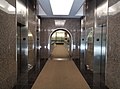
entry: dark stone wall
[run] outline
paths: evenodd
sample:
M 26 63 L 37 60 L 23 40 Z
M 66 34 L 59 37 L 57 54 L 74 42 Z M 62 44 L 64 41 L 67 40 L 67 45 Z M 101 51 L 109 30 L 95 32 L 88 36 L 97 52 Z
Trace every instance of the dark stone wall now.
M 77 46 L 80 46 L 80 19 L 54 19 L 42 18 L 41 21 L 41 30 L 40 34 L 41 32 L 40 37 L 40 43 L 42 48 L 41 49 L 41 57 L 48 57 L 49 56 L 48 49 L 45 49 L 44 46 L 47 46 L 50 34 L 54 31 L 52 30 L 54 30 L 58 28 L 65 28 L 66 29 L 72 34 L 73 38 L 72 41 L 73 39 L 73 43 L 76 47 L 73 51 L 72 56 L 73 54 L 73 58 L 79 58 L 80 54 L 79 51 L 79 47 Z M 65 25 L 63 26 L 55 26 L 55 21 L 53 20 L 66 20 Z M 47 54 L 48 56 L 46 56 Z
M 1 10 L 0 11 L 0 89 L 11 89 L 16 83 L 16 72 L 17 74 L 16 65 L 16 15 L 14 14 L 9 14 Z M 15 0 L 5 0 L 9 2 L 8 3 L 15 7 Z
M 117 13 L 113 15 L 109 15 L 111 14 L 109 12 L 108 19 L 108 55 L 107 59 L 106 74 L 106 83 L 110 89 L 120 89 L 120 73 L 119 75 L 120 71 L 120 53 L 119 55 L 120 51 L 120 12 Z M 120 0 L 109 0 L 109 7 L 110 7 L 119 1 Z
M 0 89 L 12 89 L 15 85 L 16 87 L 17 81 L 17 64 L 18 66 L 17 61 L 17 54 L 16 50 L 17 51 L 16 47 L 17 39 L 17 22 L 21 21 L 21 25 L 23 21 L 23 25 L 25 20 L 26 22 L 27 20 L 28 28 L 26 30 L 30 31 L 33 36 L 28 38 L 27 39 L 29 44 L 27 44 L 28 46 L 28 63 L 32 65 L 33 67 L 35 64 L 35 52 L 34 47 L 32 47 L 35 42 L 36 31 L 37 25 L 35 10 L 35 3 L 36 2 L 32 3 L 30 1 L 26 3 L 28 3 L 28 11 L 27 15 L 24 19 L 18 16 L 18 20 L 17 18 L 17 14 L 10 14 L 6 12 L 5 12 L 2 10 L 0 10 Z M 7 2 L 16 8 L 16 0 L 6 0 Z M 32 81 L 31 79 L 30 81 Z
M 35 64 L 35 57 L 36 59 L 35 54 L 35 44 L 36 37 L 37 23 L 36 14 L 35 10 L 36 12 L 35 8 L 36 10 L 35 5 L 35 1 L 31 2 L 33 1 L 30 2 L 29 0 L 28 4 L 28 8 L 29 6 L 28 11 L 28 64 L 31 64 L 33 67 Z M 29 31 L 31 35 L 32 33 L 32 36 L 29 36 Z

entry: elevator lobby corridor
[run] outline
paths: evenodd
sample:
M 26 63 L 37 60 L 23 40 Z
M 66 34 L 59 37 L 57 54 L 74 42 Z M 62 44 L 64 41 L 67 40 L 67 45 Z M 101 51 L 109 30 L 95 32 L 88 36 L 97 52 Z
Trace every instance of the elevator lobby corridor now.
M 49 59 L 45 65 L 45 66 L 39 75 L 32 88 L 33 89 L 90 89 L 89 85 L 87 83 L 80 72 L 79 71 L 75 64 L 74 63 L 68 55 L 69 54 L 67 50 L 64 46 L 65 45 L 57 45 L 53 50 L 52 55 L 55 55 L 51 58 L 49 58 Z
M 0 89 L 120 89 L 120 0 L 0 0 Z

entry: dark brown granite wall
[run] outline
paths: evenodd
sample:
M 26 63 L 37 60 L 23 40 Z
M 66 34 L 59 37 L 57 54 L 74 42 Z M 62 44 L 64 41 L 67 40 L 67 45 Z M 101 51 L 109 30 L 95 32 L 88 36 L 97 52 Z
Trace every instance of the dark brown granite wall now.
M 12 89 L 12 88 L 16 83 L 16 71 L 17 73 L 16 68 L 16 15 L 14 14 L 9 14 L 1 10 L 0 11 L 0 89 Z M 9 2 L 8 3 L 15 7 L 15 0 L 5 0 Z
M 35 10 L 36 12 L 35 7 L 35 1 L 29 1 L 28 4 L 29 9 L 28 7 L 28 64 L 31 64 L 33 67 L 35 64 L 35 52 L 34 48 L 35 44 L 35 40 L 37 27 L 36 15 L 35 12 L 36 14 Z M 32 36 L 29 35 L 30 33 Z
M 1 10 L 0 11 L 0 89 L 11 89 L 16 85 L 17 81 L 17 63 L 16 59 L 17 61 L 16 52 L 16 42 L 17 38 L 16 40 L 17 26 L 17 21 L 16 14 L 9 14 Z M 27 46 L 29 47 L 29 49 L 28 56 L 29 54 L 28 58 L 29 56 L 28 63 L 29 63 L 34 66 L 35 65 L 34 60 L 35 62 L 34 55 L 34 46 L 32 50 L 32 46 L 34 43 L 34 41 L 36 33 L 36 21 L 35 6 L 30 4 L 34 4 L 30 2 L 28 2 L 28 29 L 26 30 L 30 31 L 33 36 L 34 37 L 30 37 L 30 40 L 27 41 L 31 44 Z M 16 0 L 5 0 L 10 4 L 15 7 L 16 3 Z
M 65 19 L 66 20 L 65 25 L 63 26 L 55 26 L 55 21 L 53 20 L 57 20 L 55 19 L 42 18 L 41 25 L 41 32 L 40 43 L 42 48 L 41 49 L 41 57 L 46 57 L 47 53 L 46 55 L 46 51 L 49 49 L 45 49 L 44 46 L 47 46 L 50 33 L 52 33 L 53 29 L 60 28 L 64 28 L 68 30 L 69 30 L 73 37 L 73 44 L 77 46 L 76 47 L 73 51 L 73 58 L 79 58 L 80 55 L 78 49 L 79 51 L 79 47 L 78 47 L 80 42 L 79 37 L 80 39 L 80 19 Z M 63 19 L 57 19 L 58 20 L 65 20 Z
M 117 13 L 113 15 L 109 15 L 111 14 L 109 12 L 108 21 L 108 54 L 106 70 L 106 83 L 110 89 L 120 89 L 120 12 Z M 110 7 L 119 1 L 120 0 L 109 0 L 109 7 Z

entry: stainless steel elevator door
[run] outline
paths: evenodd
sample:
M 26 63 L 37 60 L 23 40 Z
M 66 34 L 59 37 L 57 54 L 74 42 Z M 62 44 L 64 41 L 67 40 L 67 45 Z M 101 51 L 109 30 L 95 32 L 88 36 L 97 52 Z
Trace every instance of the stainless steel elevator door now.
M 97 30 L 95 32 L 94 47 L 94 55 L 95 63 L 99 64 L 98 65 L 97 67 L 96 65 L 96 73 L 98 69 L 98 72 L 102 72 L 101 73 L 103 72 L 105 59 L 106 53 L 106 29 L 107 31 L 106 25 L 102 25 L 98 27 L 97 26 Z
M 81 55 L 80 53 L 81 57 L 81 63 L 80 61 L 81 70 L 85 70 L 85 63 L 86 65 L 85 60 L 85 55 L 86 43 L 86 36 L 85 38 L 86 34 L 85 32 L 86 32 L 84 27 L 82 27 L 81 30 L 81 42 L 80 49 Z
M 21 63 L 20 58 L 21 60 L 21 33 L 20 29 L 21 31 L 21 26 L 19 25 L 17 25 L 17 76 L 20 76 L 21 72 L 21 66 L 20 68 Z
M 28 74 L 28 65 L 27 60 L 28 62 L 27 58 L 28 54 L 28 49 L 27 45 L 28 47 L 27 40 L 27 36 L 28 34 L 25 26 L 19 23 L 17 25 L 17 83 L 18 87 L 22 88 L 21 89 L 25 86 L 22 86 L 26 84 L 27 86 Z
M 94 34 L 94 76 L 93 74 L 94 78 L 93 80 L 95 85 L 96 87 L 96 85 L 100 87 L 103 86 L 104 86 L 105 82 L 105 68 L 106 54 L 106 38 L 107 28 L 105 24 L 104 24 L 97 26 L 97 27 Z
M 101 28 L 102 32 L 101 36 L 102 34 L 101 39 L 101 50 L 102 48 L 101 53 L 101 68 L 100 72 L 101 76 L 101 83 L 104 84 L 105 84 L 105 69 L 106 57 L 107 53 L 106 48 L 107 50 L 106 44 L 107 32 L 107 28 L 106 24 L 103 24 Z

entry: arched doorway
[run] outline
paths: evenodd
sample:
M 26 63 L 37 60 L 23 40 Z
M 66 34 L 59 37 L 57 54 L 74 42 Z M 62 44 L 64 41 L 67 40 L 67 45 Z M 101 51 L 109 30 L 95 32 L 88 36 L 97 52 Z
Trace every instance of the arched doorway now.
M 56 29 L 52 32 L 51 33 L 49 37 L 49 44 L 48 45 L 49 53 L 51 53 L 56 45 L 64 45 L 65 48 L 69 51 L 70 55 L 71 55 L 73 48 L 72 49 L 73 45 L 73 42 L 71 33 L 66 29 L 64 28 L 58 28 Z

